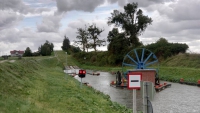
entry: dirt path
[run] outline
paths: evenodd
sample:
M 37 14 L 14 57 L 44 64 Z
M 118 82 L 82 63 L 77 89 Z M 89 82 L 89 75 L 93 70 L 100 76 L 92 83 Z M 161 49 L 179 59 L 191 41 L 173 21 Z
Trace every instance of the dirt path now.
M 15 60 L 11 60 L 8 62 L 13 62 L 11 63 L 15 62 Z
M 4 60 L 0 61 L 0 63 L 2 63 L 8 61 L 12 63 L 16 61 L 17 60 Z
M 1 63 L 6 62 L 8 60 L 3 60 L 1 61 L 0 62 Z

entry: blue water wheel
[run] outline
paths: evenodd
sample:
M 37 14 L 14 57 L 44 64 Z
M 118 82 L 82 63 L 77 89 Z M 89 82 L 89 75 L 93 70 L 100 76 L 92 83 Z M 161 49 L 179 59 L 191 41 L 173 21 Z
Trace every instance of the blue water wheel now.
M 123 74 L 126 75 L 127 72 L 131 70 L 140 69 L 156 69 L 156 70 L 158 74 L 158 70 L 159 66 L 158 60 L 155 54 L 149 50 L 144 48 L 137 48 L 132 50 L 126 54 L 123 60 L 122 67 Z

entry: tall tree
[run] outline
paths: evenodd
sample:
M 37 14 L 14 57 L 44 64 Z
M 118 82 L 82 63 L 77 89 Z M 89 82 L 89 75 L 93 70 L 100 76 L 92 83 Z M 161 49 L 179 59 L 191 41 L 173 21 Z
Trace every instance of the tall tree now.
M 101 40 L 98 38 L 103 31 L 104 30 L 97 27 L 95 26 L 97 25 L 93 24 L 91 25 L 90 25 L 88 29 L 89 37 L 92 41 L 93 39 L 93 42 L 89 44 L 95 51 L 95 53 L 97 49 L 96 48 L 97 46 L 101 46 L 104 45 L 105 41 L 106 40 Z
M 76 38 L 79 40 L 74 42 L 76 43 L 74 44 L 82 45 L 82 50 L 85 52 L 86 47 L 88 50 L 88 33 L 86 29 L 86 26 L 85 29 L 81 28 L 76 29 L 78 30 L 77 33 L 78 34 Z
M 32 52 L 30 48 L 28 47 L 27 47 L 23 55 L 24 56 L 32 56 Z
M 62 48 L 62 50 L 66 51 L 70 49 L 70 41 L 68 37 L 64 36 L 63 45 L 61 48 Z
M 128 35 L 129 39 L 129 45 L 132 45 L 134 47 L 140 46 L 141 44 L 141 43 L 138 38 L 138 36 L 142 34 L 142 32 L 144 32 L 147 26 L 152 23 L 152 19 L 147 16 L 143 15 L 143 11 L 140 9 L 138 9 L 138 4 L 136 3 L 129 3 L 125 6 L 124 7 L 124 12 L 121 12 L 117 10 L 114 10 L 112 14 L 111 12 L 111 17 L 109 17 L 108 21 L 108 25 L 114 24 L 114 25 L 123 29 L 127 37 Z

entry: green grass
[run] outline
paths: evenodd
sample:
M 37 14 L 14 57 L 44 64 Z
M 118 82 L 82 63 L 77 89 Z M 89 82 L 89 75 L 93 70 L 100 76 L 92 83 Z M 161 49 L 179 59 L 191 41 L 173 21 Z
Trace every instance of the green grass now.
M 170 67 L 180 67 L 195 68 L 200 68 L 200 54 L 189 54 L 185 53 L 187 54 L 179 54 L 175 56 L 173 56 L 169 58 L 164 61 L 162 61 L 161 65 L 167 66 Z
M 13 63 L 9 62 L 0 63 L 0 113 L 131 113 L 132 110 L 126 108 L 126 107 L 119 104 L 111 101 L 109 96 L 102 93 L 92 88 L 84 86 L 80 89 L 80 83 L 75 79 L 69 76 L 66 78 L 67 75 L 65 75 L 62 68 L 63 62 L 65 62 L 66 56 L 64 52 L 58 50 L 58 58 L 54 57 L 40 57 L 22 58 L 21 60 L 17 60 Z
M 159 74 L 161 79 L 164 80 L 170 81 L 173 82 L 179 82 L 181 77 L 182 78 L 183 78 L 185 82 L 197 83 L 198 80 L 200 80 L 200 69 L 193 68 L 179 67 L 160 67 L 160 72 Z
M 197 83 L 198 80 L 200 80 L 200 55 L 198 54 L 189 54 L 185 53 L 187 54 L 179 54 L 175 56 L 173 56 L 169 58 L 164 61 L 161 62 L 160 71 L 160 77 L 162 80 L 166 80 L 174 82 L 179 82 L 181 77 L 182 78 L 183 78 L 185 82 L 196 83 Z

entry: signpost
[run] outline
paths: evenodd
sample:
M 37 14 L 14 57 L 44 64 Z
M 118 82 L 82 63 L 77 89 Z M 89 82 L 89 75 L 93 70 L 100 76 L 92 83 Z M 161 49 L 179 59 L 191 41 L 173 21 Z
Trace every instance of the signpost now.
M 134 72 L 132 72 L 128 74 L 128 86 L 127 84 L 128 89 L 133 89 L 133 113 L 137 113 L 136 104 L 136 89 L 140 89 L 140 82 L 142 79 L 142 73 Z
M 80 87 L 82 88 L 82 78 L 84 78 L 86 74 L 86 70 L 79 70 L 79 74 L 78 75 L 81 79 L 81 83 Z

